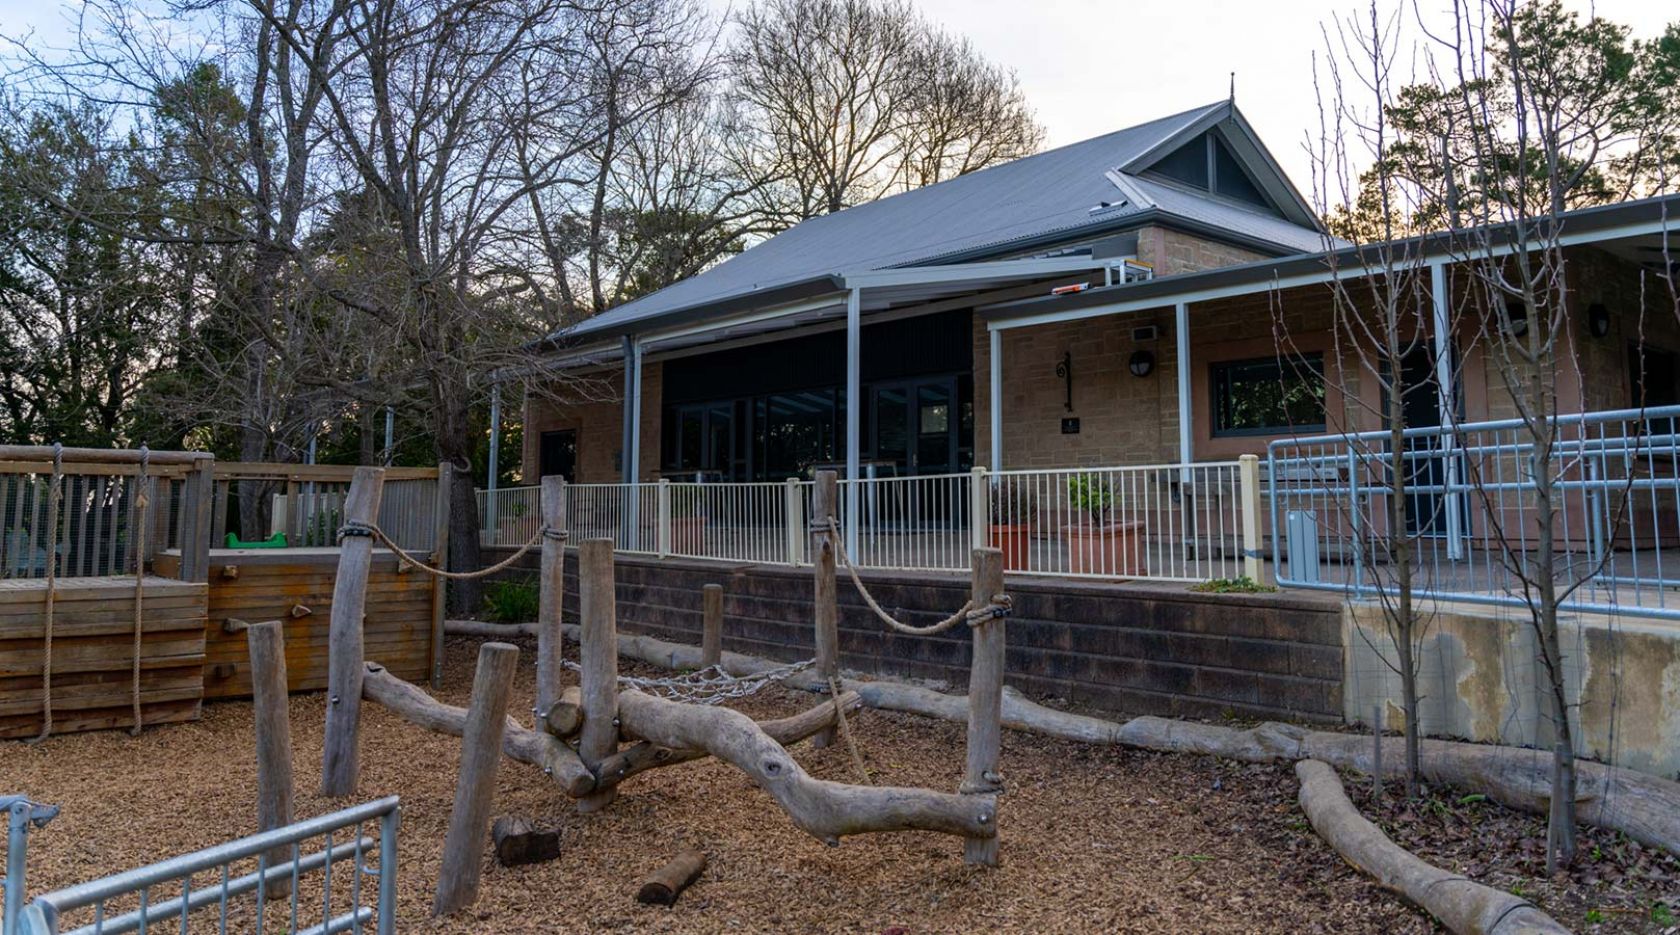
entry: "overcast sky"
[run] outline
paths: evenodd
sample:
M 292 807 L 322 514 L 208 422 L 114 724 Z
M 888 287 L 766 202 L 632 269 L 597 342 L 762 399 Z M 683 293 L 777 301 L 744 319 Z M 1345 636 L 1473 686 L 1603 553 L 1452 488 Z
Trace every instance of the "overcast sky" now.
M 968 36 L 984 55 L 1015 70 L 1028 98 L 1049 133 L 1048 146 L 1062 145 L 1226 97 L 1234 70 L 1237 103 L 1305 195 L 1311 196 L 1310 163 L 1302 147 L 1305 132 L 1319 121 L 1312 74 L 1312 55 L 1325 49 L 1321 26 L 1334 16 L 1361 10 L 1362 0 L 1175 0 L 1147 3 L 1122 0 L 913 0 L 928 17 L 952 32 Z M 34 30 L 43 42 L 61 45 L 68 33 L 65 24 L 74 9 L 48 0 L 0 0 L 0 33 L 11 36 Z M 1632 26 L 1636 37 L 1658 34 L 1668 20 L 1680 19 L 1680 3 L 1668 0 L 1567 0 L 1568 6 Z M 706 0 L 720 14 L 749 0 Z M 1450 0 L 1415 0 L 1424 11 L 1450 8 Z M 1386 8 L 1404 2 L 1409 11 L 1414 0 L 1381 0 Z

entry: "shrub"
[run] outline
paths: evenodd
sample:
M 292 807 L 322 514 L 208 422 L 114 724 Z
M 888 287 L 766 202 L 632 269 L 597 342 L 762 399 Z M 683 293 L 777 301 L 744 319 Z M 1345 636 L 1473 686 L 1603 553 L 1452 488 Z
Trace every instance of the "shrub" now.
M 1037 503 L 1029 487 L 1025 485 L 1017 485 L 1010 481 L 1003 480 L 992 483 L 989 493 L 990 523 L 997 525 L 1026 526 L 1033 524 L 1037 518 Z
M 1247 576 L 1240 576 L 1234 579 L 1218 578 L 1190 586 L 1190 591 L 1212 593 L 1272 593 L 1278 591 L 1276 587 L 1257 583 Z
M 483 600 L 485 617 L 493 621 L 511 623 L 535 621 L 539 608 L 540 594 L 536 581 L 531 580 L 493 582 L 485 589 Z
M 1101 526 L 1106 522 L 1113 506 L 1115 497 L 1112 485 L 1099 476 L 1092 474 L 1078 474 L 1070 477 L 1068 483 L 1069 503 L 1075 510 L 1085 514 L 1092 525 Z

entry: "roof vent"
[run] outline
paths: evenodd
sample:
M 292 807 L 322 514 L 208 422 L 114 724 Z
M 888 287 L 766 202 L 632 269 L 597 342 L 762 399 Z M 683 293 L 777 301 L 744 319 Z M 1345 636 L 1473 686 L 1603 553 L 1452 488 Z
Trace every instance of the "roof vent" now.
M 1103 201 L 1093 206 L 1089 209 L 1088 213 L 1093 215 L 1119 209 L 1125 206 L 1126 202 L 1122 200 L 1117 202 Z

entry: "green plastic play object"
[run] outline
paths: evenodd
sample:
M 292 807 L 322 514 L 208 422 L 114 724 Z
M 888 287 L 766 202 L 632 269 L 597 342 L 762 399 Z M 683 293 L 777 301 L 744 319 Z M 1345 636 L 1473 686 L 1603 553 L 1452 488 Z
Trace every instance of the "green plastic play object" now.
M 277 531 L 266 540 L 252 541 L 245 541 L 238 539 L 236 535 L 230 532 L 226 536 L 226 547 L 232 549 L 248 548 L 253 549 L 269 549 L 286 548 L 288 544 L 285 533 L 281 531 Z

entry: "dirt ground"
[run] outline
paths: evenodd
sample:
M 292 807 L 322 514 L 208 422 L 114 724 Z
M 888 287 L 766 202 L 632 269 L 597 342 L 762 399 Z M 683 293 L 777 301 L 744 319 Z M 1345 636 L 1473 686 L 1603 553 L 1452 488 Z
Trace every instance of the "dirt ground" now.
M 478 905 L 443 921 L 428 917 L 458 767 L 459 739 L 420 731 L 371 703 L 364 708 L 362 797 L 399 793 L 403 800 L 399 877 L 401 930 L 442 932 L 978 932 L 1426 932 L 1432 922 L 1347 867 L 1312 831 L 1294 802 L 1297 785 L 1290 769 L 1075 744 L 1005 732 L 1003 767 L 1009 791 L 1000 809 L 1003 867 L 989 871 L 964 866 L 958 840 L 920 832 L 854 837 L 831 849 L 798 831 L 769 798 L 729 767 L 708 760 L 656 771 L 631 781 L 607 811 L 585 818 L 533 767 L 504 760 L 499 779 L 497 813 L 519 813 L 561 831 L 562 857 L 552 863 L 508 869 L 487 860 Z M 63 816 L 30 838 L 30 890 L 37 893 L 254 831 L 254 759 L 247 703 L 208 704 L 202 721 L 150 730 L 139 740 L 115 731 L 0 746 L 0 787 L 64 806 Z M 963 726 L 866 710 L 853 725 L 876 783 L 954 789 L 962 769 Z M 300 818 L 341 806 L 316 795 L 325 696 L 295 696 L 291 708 Z M 700 848 L 711 858 L 707 872 L 672 909 L 639 906 L 633 899 L 641 878 L 683 847 Z M 456 705 L 468 699 L 476 643 L 450 641 L 443 698 Z M 815 776 L 851 781 L 852 771 L 843 747 L 817 751 L 801 746 L 797 758 Z M 740 707 L 759 717 L 792 713 L 813 703 L 810 695 L 773 688 Z M 533 692 L 534 653 L 524 646 L 513 710 L 522 714 Z

